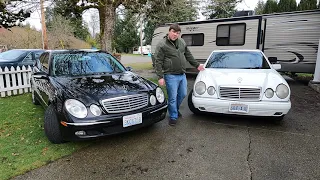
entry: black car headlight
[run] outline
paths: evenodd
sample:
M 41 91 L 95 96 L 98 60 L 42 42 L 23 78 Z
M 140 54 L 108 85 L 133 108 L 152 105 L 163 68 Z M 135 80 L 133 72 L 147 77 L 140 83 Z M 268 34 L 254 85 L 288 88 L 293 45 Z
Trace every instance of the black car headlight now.
M 156 97 L 159 102 L 162 103 L 164 102 L 165 98 L 164 94 L 161 88 L 159 87 L 157 87 L 156 92 Z
M 156 97 L 153 95 L 151 95 L 150 98 L 150 103 L 151 105 L 155 105 L 156 103 Z
M 65 107 L 68 112 L 72 115 L 78 118 L 83 118 L 87 117 L 87 109 L 85 105 L 79 101 L 74 99 L 69 99 L 65 101 Z
M 90 106 L 90 110 L 92 114 L 96 116 L 100 116 L 102 113 L 101 109 L 97 106 L 98 105 L 93 104 Z

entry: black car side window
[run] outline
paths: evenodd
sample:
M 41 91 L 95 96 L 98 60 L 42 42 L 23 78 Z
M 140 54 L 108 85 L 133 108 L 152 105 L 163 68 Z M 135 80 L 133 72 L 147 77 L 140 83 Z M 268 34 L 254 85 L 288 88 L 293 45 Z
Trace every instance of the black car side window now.
M 49 53 L 43 53 L 40 57 L 41 68 L 44 72 L 48 73 L 49 71 L 48 63 L 49 59 Z
M 32 53 L 29 53 L 23 60 L 23 62 L 31 62 L 32 60 Z

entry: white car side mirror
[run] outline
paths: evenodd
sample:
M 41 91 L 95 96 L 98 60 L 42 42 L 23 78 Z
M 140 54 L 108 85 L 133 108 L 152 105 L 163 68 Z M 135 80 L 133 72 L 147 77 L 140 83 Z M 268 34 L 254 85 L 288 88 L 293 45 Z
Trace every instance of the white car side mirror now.
M 272 64 L 273 69 L 278 70 L 282 69 L 281 68 L 281 64 Z

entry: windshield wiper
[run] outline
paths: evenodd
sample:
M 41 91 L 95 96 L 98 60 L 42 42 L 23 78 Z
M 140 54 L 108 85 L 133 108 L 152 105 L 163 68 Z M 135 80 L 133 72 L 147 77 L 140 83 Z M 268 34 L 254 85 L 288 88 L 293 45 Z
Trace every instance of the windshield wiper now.
M 262 69 L 262 67 L 248 67 L 246 68 L 242 68 L 245 69 Z

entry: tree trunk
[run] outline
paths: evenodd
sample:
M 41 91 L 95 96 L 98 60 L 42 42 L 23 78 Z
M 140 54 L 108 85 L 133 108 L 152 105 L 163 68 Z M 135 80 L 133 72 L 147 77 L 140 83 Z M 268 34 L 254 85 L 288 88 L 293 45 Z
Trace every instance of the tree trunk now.
M 104 6 L 100 6 L 102 7 L 97 10 L 99 10 L 100 22 L 100 39 L 101 49 L 106 51 L 110 53 L 112 53 L 112 43 L 113 31 L 115 23 L 115 11 L 116 7 L 115 7 L 111 4 L 107 4 Z

